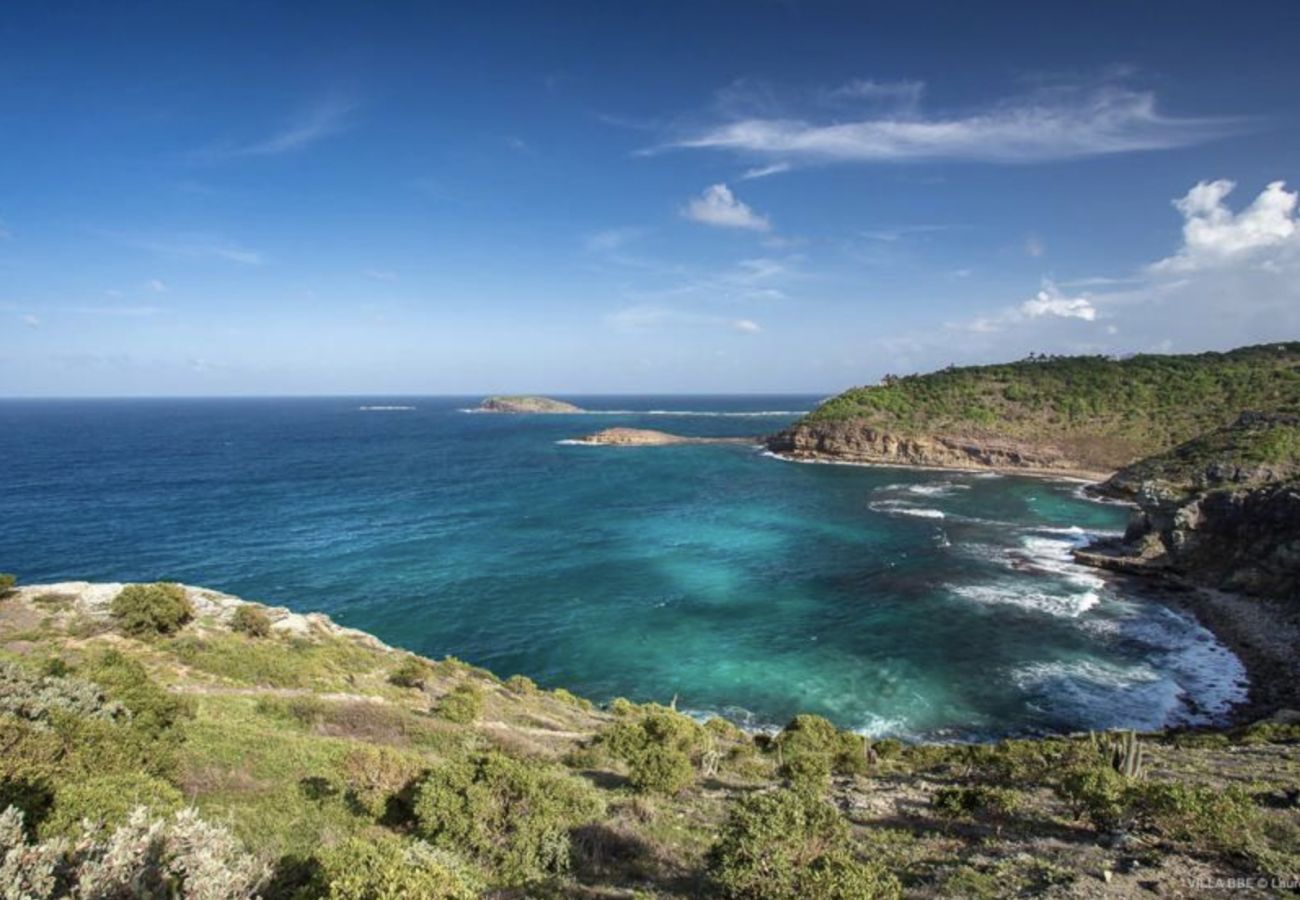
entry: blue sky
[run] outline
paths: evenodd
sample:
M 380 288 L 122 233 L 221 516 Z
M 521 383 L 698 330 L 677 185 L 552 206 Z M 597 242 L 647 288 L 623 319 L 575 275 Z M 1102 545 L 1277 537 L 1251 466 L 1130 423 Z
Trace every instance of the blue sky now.
M 1051 352 L 1189 351 L 1300 337 L 1300 244 L 1294 191 L 1300 179 L 1300 5 L 1291 2 L 999 3 L 627 2 L 410 4 L 136 3 L 8 3 L 0 34 L 0 395 L 831 391 L 893 373 Z

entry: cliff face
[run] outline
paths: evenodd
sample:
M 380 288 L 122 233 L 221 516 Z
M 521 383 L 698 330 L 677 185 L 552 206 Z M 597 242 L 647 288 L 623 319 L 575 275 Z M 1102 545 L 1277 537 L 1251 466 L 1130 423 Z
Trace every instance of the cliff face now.
M 1162 571 L 1188 578 L 1198 584 L 1294 602 L 1300 599 L 1300 471 L 1296 443 L 1300 420 L 1290 415 L 1243 413 L 1236 422 L 1121 470 L 1096 489 L 1097 494 L 1133 501 L 1137 507 L 1123 541 L 1093 546 L 1079 554 L 1082 561 L 1128 571 Z
M 794 459 L 982 469 L 991 468 L 1075 472 L 1086 468 L 1055 445 L 973 433 L 961 435 L 938 434 L 921 436 L 903 435 L 879 428 L 859 419 L 803 422 L 766 439 L 767 449 Z

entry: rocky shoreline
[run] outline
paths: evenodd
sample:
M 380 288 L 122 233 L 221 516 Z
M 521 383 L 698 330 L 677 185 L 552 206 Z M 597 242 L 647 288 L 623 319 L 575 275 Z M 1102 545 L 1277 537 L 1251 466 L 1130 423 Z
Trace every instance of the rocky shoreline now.
M 982 435 L 902 435 L 879 429 L 855 420 L 826 423 L 800 423 L 766 438 L 767 449 L 778 457 L 791 460 L 962 471 L 992 471 L 998 473 L 1070 478 L 1088 481 L 1104 481 L 1112 473 L 1090 468 L 1071 458 L 1057 447 Z

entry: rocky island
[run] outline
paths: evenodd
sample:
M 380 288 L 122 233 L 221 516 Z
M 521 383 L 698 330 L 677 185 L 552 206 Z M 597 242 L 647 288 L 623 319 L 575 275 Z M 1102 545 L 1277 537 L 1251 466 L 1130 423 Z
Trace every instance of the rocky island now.
M 575 444 L 625 446 L 654 446 L 692 444 L 753 444 L 757 439 L 745 437 L 701 437 L 683 436 L 655 430 L 620 427 L 614 427 L 597 432 L 572 440 Z
M 528 395 L 494 395 L 484 399 L 476 410 L 480 412 L 503 413 L 525 413 L 568 414 L 585 412 L 579 407 L 569 403 L 542 396 Z

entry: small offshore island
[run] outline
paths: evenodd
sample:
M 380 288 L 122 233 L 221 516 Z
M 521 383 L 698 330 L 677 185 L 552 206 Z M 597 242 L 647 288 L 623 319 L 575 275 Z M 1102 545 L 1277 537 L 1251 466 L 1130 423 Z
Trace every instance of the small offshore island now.
M 614 427 L 571 440 L 566 443 L 590 445 L 629 446 L 657 446 L 691 444 L 754 444 L 757 439 L 742 437 L 705 437 L 683 436 L 655 430 L 623 427 Z
M 521 413 L 566 414 L 581 413 L 586 411 L 575 405 L 547 397 L 530 395 L 494 395 L 484 399 L 477 408 L 477 412 L 504 413 Z

